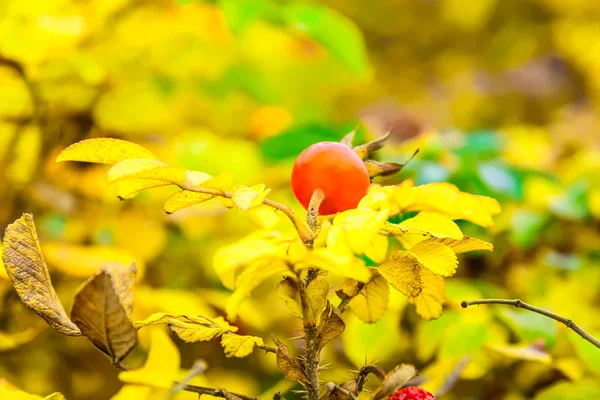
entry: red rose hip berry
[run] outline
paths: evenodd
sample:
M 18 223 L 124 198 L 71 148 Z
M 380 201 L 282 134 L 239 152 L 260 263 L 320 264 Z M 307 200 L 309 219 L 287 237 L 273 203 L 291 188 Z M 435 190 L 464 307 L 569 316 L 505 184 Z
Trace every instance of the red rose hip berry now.
M 334 142 L 321 142 L 312 145 L 303 151 L 297 158 L 292 169 L 291 184 L 294 195 L 307 211 L 314 191 L 321 190 L 325 197 L 319 208 L 319 215 L 329 215 L 355 208 L 359 202 L 367 193 L 370 182 L 369 174 L 363 161 L 351 148 L 343 144 Z
M 399 390 L 393 393 L 388 399 L 391 400 L 435 400 L 435 398 L 432 394 L 425 390 L 419 387 L 415 386 L 410 386 L 412 387 L 407 387 Z

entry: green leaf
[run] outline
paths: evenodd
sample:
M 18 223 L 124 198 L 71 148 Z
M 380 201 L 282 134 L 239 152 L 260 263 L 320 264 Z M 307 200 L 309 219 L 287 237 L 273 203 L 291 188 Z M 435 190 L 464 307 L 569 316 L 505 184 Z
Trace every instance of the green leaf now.
M 287 7 L 285 17 L 290 26 L 309 35 L 317 41 L 336 58 L 347 66 L 354 72 L 360 74 L 365 73 L 368 67 L 368 62 L 364 40 L 361 33 L 351 20 L 336 11 L 317 4 L 303 3 L 292 3 Z
M 565 382 L 559 383 L 539 392 L 535 397 L 534 400 L 582 400 L 600 399 L 600 381 L 596 379 L 584 379 L 577 382 Z

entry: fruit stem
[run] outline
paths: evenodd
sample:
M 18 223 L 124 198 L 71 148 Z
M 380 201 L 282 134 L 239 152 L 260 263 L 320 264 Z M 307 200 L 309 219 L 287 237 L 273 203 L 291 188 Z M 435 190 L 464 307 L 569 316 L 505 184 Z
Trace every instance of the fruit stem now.
M 525 303 L 518 299 L 513 300 L 505 299 L 480 299 L 482 300 L 462 301 L 461 306 L 466 309 L 468 306 L 486 304 L 491 304 L 510 305 L 517 308 L 521 308 L 540 314 L 557 321 L 565 325 L 597 348 L 600 349 L 600 342 L 577 325 L 573 321 L 569 319 L 532 305 Z

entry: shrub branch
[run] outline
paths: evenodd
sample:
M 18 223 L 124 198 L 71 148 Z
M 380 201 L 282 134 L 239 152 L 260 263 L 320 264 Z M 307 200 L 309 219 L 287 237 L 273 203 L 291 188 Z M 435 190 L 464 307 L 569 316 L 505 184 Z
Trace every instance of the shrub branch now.
M 299 279 L 300 283 L 299 288 L 303 319 L 305 346 L 304 362 L 305 372 L 309 380 L 308 395 L 308 400 L 319 400 L 319 379 L 318 370 L 319 366 L 318 353 L 318 348 L 319 344 L 318 337 L 318 331 L 315 320 L 310 311 L 308 300 L 306 293 L 306 284 Z
M 525 303 L 518 299 L 513 300 L 505 299 L 480 299 L 482 300 L 462 301 L 461 306 L 466 309 L 468 306 L 486 304 L 491 304 L 510 305 L 517 308 L 521 308 L 540 314 L 557 321 L 563 324 L 599 349 L 600 349 L 600 342 L 577 325 L 573 321 L 569 319 L 532 305 Z

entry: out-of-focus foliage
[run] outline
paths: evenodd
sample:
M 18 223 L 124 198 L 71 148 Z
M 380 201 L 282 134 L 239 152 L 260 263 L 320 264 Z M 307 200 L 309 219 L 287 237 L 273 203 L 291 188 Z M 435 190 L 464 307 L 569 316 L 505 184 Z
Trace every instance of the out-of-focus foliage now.
M 286 230 L 287 221 L 265 208 L 227 212 L 217 200 L 185 208 L 167 216 L 160 210 L 165 198 L 172 195 L 169 212 L 188 202 L 165 187 L 142 192 L 128 202 L 119 202 L 106 182 L 107 166 L 53 163 L 61 149 L 85 137 L 113 136 L 141 143 L 165 163 L 222 177 L 222 186 L 266 184 L 270 197 L 302 212 L 288 189 L 291 162 L 302 149 L 317 141 L 338 140 L 358 125 L 356 144 L 391 129 L 395 146 L 383 150 L 380 160 L 404 162 L 417 147 L 422 151 L 399 176 L 377 179 L 387 185 L 411 177 L 415 183 L 449 182 L 466 192 L 498 198 L 504 208 L 490 231 L 460 221 L 463 234 L 493 242 L 495 251 L 464 256 L 455 276 L 445 281 L 447 302 L 442 317 L 429 323 L 420 319 L 398 291 L 390 289 L 388 311 L 370 326 L 360 320 L 376 319 L 365 304 L 353 302 L 340 343 L 324 350 L 323 359 L 335 362 L 336 368 L 324 372 L 325 380 L 344 381 L 353 365 L 375 360 L 387 368 L 402 362 L 414 363 L 429 380 L 424 386 L 435 391 L 464 356 L 471 357 L 458 383 L 445 398 L 598 398 L 599 351 L 556 322 L 512 308 L 460 308 L 460 301 L 484 297 L 518 298 L 570 318 L 596 337 L 600 337 L 599 300 L 600 143 L 598 108 L 600 97 L 599 3 L 581 0 L 477 1 L 467 7 L 460 1 L 272 1 L 134 1 L 7 0 L 0 4 L 0 224 L 3 228 L 26 212 L 34 213 L 40 242 L 59 300 L 67 311 L 76 288 L 109 260 L 138 266 L 133 321 L 140 321 L 155 313 L 202 315 L 216 321 L 225 314 L 230 293 L 213 267 L 215 253 L 259 229 Z M 135 370 L 120 375 L 87 341 L 59 336 L 21 304 L 0 265 L 0 378 L 0 391 L 16 398 L 17 387 L 41 397 L 59 391 L 70 399 L 136 398 L 144 395 L 143 381 L 185 376 L 194 359 L 205 358 L 211 367 L 192 382 L 256 396 L 275 387 L 288 392 L 270 355 L 259 351 L 233 364 L 224 354 L 219 340 L 208 343 L 171 343 L 159 326 L 140 330 L 140 345 L 126 360 Z M 293 322 L 271 279 L 256 288 L 238 310 L 237 335 L 267 337 L 272 332 L 281 338 L 295 336 L 301 324 Z M 407 213 L 388 222 L 400 225 L 415 216 Z M 370 289 L 377 300 L 386 297 L 376 284 Z

